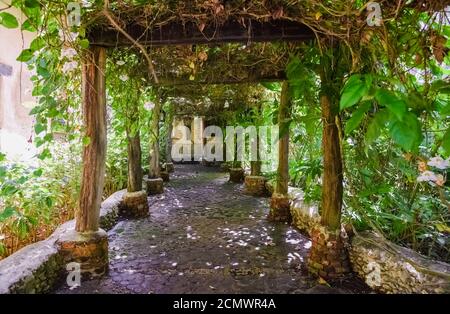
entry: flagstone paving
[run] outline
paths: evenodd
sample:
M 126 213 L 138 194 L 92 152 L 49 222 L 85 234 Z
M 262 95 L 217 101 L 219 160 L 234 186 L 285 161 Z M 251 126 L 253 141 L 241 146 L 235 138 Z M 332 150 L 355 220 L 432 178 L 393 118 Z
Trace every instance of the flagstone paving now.
M 70 289 L 64 282 L 54 293 L 258 293 L 364 293 L 369 292 L 365 284 L 353 277 L 331 286 L 318 285 L 318 281 L 307 274 L 305 264 L 308 250 L 312 242 L 289 225 L 269 223 L 266 219 L 268 208 L 268 199 L 249 196 L 242 194 L 242 186 L 228 182 L 228 174 L 219 172 L 217 168 L 205 167 L 198 165 L 176 165 L 175 172 L 171 174 L 171 181 L 165 184 L 165 194 L 149 197 L 150 216 L 144 219 L 122 220 L 109 232 L 109 247 L 110 269 L 108 274 L 100 279 L 80 282 L 82 286 Z

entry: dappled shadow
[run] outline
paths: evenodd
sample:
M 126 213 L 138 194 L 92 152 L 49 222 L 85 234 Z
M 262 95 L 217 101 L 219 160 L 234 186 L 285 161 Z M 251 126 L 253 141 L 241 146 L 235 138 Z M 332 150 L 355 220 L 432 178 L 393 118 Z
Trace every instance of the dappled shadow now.
M 59 288 L 56 293 L 300 293 L 317 292 L 317 288 L 307 290 L 317 285 L 317 280 L 307 275 L 305 264 L 307 252 L 312 242 L 287 224 L 273 224 L 266 221 L 268 210 L 268 199 L 251 197 L 243 194 L 241 185 L 228 183 L 227 174 L 218 172 L 215 168 L 204 167 L 197 165 L 177 165 L 170 182 L 166 184 L 165 194 L 149 197 L 150 214 L 148 218 L 136 220 L 122 220 L 109 232 L 110 258 L 110 270 L 108 275 L 101 279 L 82 282 L 81 286 L 72 290 L 65 286 Z M 346 292 L 363 292 L 365 288 L 360 282 L 351 280 L 338 287 L 324 291 L 337 293 Z

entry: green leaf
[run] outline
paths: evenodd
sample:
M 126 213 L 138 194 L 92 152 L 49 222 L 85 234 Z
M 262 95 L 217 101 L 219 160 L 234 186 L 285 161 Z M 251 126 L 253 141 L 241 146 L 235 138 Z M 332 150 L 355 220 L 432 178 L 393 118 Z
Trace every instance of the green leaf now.
M 46 204 L 48 207 L 52 207 L 53 206 L 53 202 L 52 198 L 48 196 L 47 198 L 46 196 Z
M 18 56 L 16 60 L 22 62 L 26 62 L 30 60 L 33 56 L 33 53 L 31 49 L 24 49 L 19 56 Z
M 91 140 L 89 136 L 85 136 L 84 138 L 83 136 L 82 142 L 84 146 L 88 146 L 90 144 Z
M 345 128 L 345 134 L 349 134 L 359 126 L 364 117 L 366 113 L 370 108 L 371 106 L 370 102 L 364 102 L 353 114 L 351 118 L 347 121 Z
M 367 95 L 369 91 L 368 85 L 363 79 L 362 75 L 354 75 L 349 78 L 344 87 L 342 93 L 340 101 L 340 111 L 353 106 L 357 104 L 361 99 L 363 97 Z
M 12 184 L 8 183 L 2 186 L 1 193 L 4 196 L 9 196 L 13 195 L 18 192 L 18 190 L 16 186 Z
M 40 177 L 42 174 L 43 173 L 43 169 L 40 168 L 38 169 L 33 172 L 33 176 L 38 177 Z
M 38 1 L 36 0 L 25 0 L 25 6 L 28 8 L 36 8 L 40 6 Z
M 0 178 L 4 178 L 5 177 L 7 172 L 7 168 L 4 166 L 0 166 Z
M 30 46 L 30 50 L 34 52 L 35 51 L 37 51 L 45 47 L 45 41 L 44 39 L 40 37 L 37 37 L 31 42 Z
M 15 208 L 11 207 L 6 207 L 0 214 L 0 222 L 4 221 L 9 218 L 13 216 L 16 212 Z
M 85 49 L 89 48 L 89 40 L 87 39 L 81 39 L 79 43 L 82 48 Z
M 262 82 L 261 81 L 261 85 L 266 88 L 272 91 L 277 92 L 281 92 L 281 84 L 277 82 L 276 83 Z
M 444 135 L 442 143 L 442 146 L 445 151 L 448 154 L 446 155 L 450 155 L 450 128 L 449 128 Z
M 5 12 L 0 12 L 0 25 L 2 25 L 10 29 L 17 28 L 19 24 L 15 16 L 9 13 Z
M 25 30 L 31 32 L 35 32 L 37 31 L 36 28 L 35 28 L 30 20 L 31 19 L 27 19 L 26 21 L 22 23 L 21 30 Z
M 435 224 L 436 229 L 440 232 L 445 233 L 449 233 L 450 235 L 450 227 L 444 224 L 443 224 L 437 223 L 439 224 Z
M 378 89 L 375 95 L 375 99 L 382 105 L 386 107 L 392 114 L 394 114 L 397 119 L 401 121 L 403 120 L 403 118 L 407 111 L 407 107 L 405 102 L 397 97 L 395 94 L 387 90 L 383 89 Z
M 45 149 L 44 149 L 42 153 L 38 155 L 38 158 L 41 160 L 43 160 L 49 157 L 51 157 L 51 154 L 49 149 L 47 148 Z
M 418 147 L 422 141 L 423 137 L 421 130 L 421 126 L 419 121 L 415 115 L 411 113 L 407 113 L 404 117 L 403 121 L 398 120 L 390 122 L 389 132 L 393 140 L 406 151 L 416 151 Z
M 368 127 L 365 138 L 366 145 L 369 145 L 380 136 L 382 130 L 387 122 L 389 117 L 389 113 L 384 109 L 383 109 L 378 112 L 375 115 L 371 121 Z
M 37 123 L 36 125 L 35 123 L 34 129 L 36 134 L 39 134 L 45 130 L 46 130 L 46 126 L 43 125 L 39 123 Z

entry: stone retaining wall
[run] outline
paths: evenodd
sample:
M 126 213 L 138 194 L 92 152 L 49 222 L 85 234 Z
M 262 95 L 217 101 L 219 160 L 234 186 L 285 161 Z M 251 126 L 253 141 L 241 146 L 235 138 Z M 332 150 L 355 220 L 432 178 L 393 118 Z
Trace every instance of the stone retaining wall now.
M 431 260 L 407 248 L 401 247 L 386 240 L 372 232 L 364 232 L 352 237 L 349 252 L 351 262 L 353 270 L 372 288 L 383 293 L 450 293 L 450 265 L 445 263 Z
M 1 261 L 0 262 L 0 294 L 11 293 L 45 293 L 51 290 L 59 280 L 63 278 L 65 271 L 65 266 L 63 262 L 63 258 L 58 250 L 56 243 L 62 236 L 75 228 L 75 221 L 71 220 L 59 226 L 51 236 L 45 240 L 29 245 L 25 247 Z M 105 230 L 109 230 L 116 224 L 123 195 L 127 190 L 122 190 L 113 194 L 102 203 L 100 213 L 100 227 Z
M 450 293 L 450 265 L 445 263 L 431 260 L 407 248 L 402 247 L 384 239 L 372 232 L 363 232 L 351 237 L 348 250 L 352 270 L 372 288 L 377 291 L 384 293 Z M 304 203 L 304 193 L 298 188 L 289 187 L 289 195 L 291 202 L 292 224 L 302 232 L 312 237 L 312 233 L 320 224 L 320 216 L 318 212 L 318 205 Z
M 297 228 L 303 233 L 312 236 L 312 230 L 316 227 L 320 226 L 320 217 L 317 204 L 309 204 L 304 201 L 304 193 L 301 189 L 297 188 L 289 187 L 289 196 L 291 200 L 291 204 L 290 208 L 292 217 L 292 224 Z

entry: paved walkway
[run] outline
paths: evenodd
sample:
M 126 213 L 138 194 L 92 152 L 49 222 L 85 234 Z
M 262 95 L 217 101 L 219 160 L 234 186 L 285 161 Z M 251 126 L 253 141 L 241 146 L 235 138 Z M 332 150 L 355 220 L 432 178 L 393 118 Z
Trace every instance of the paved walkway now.
M 218 172 L 217 168 L 209 168 L 196 165 L 176 165 L 175 173 L 171 173 L 171 181 L 165 185 L 165 194 L 149 197 L 150 218 L 135 220 L 122 220 L 109 232 L 110 270 L 108 275 L 101 279 L 82 282 L 81 286 L 71 290 L 64 284 L 55 293 L 258 293 L 326 293 L 367 292 L 365 286 L 358 280 L 351 278 L 332 288 L 320 285 L 306 273 L 304 264 L 311 242 L 287 224 L 275 224 L 267 222 L 265 218 L 268 212 L 268 199 L 243 195 L 242 186 L 227 182 L 227 174 Z

